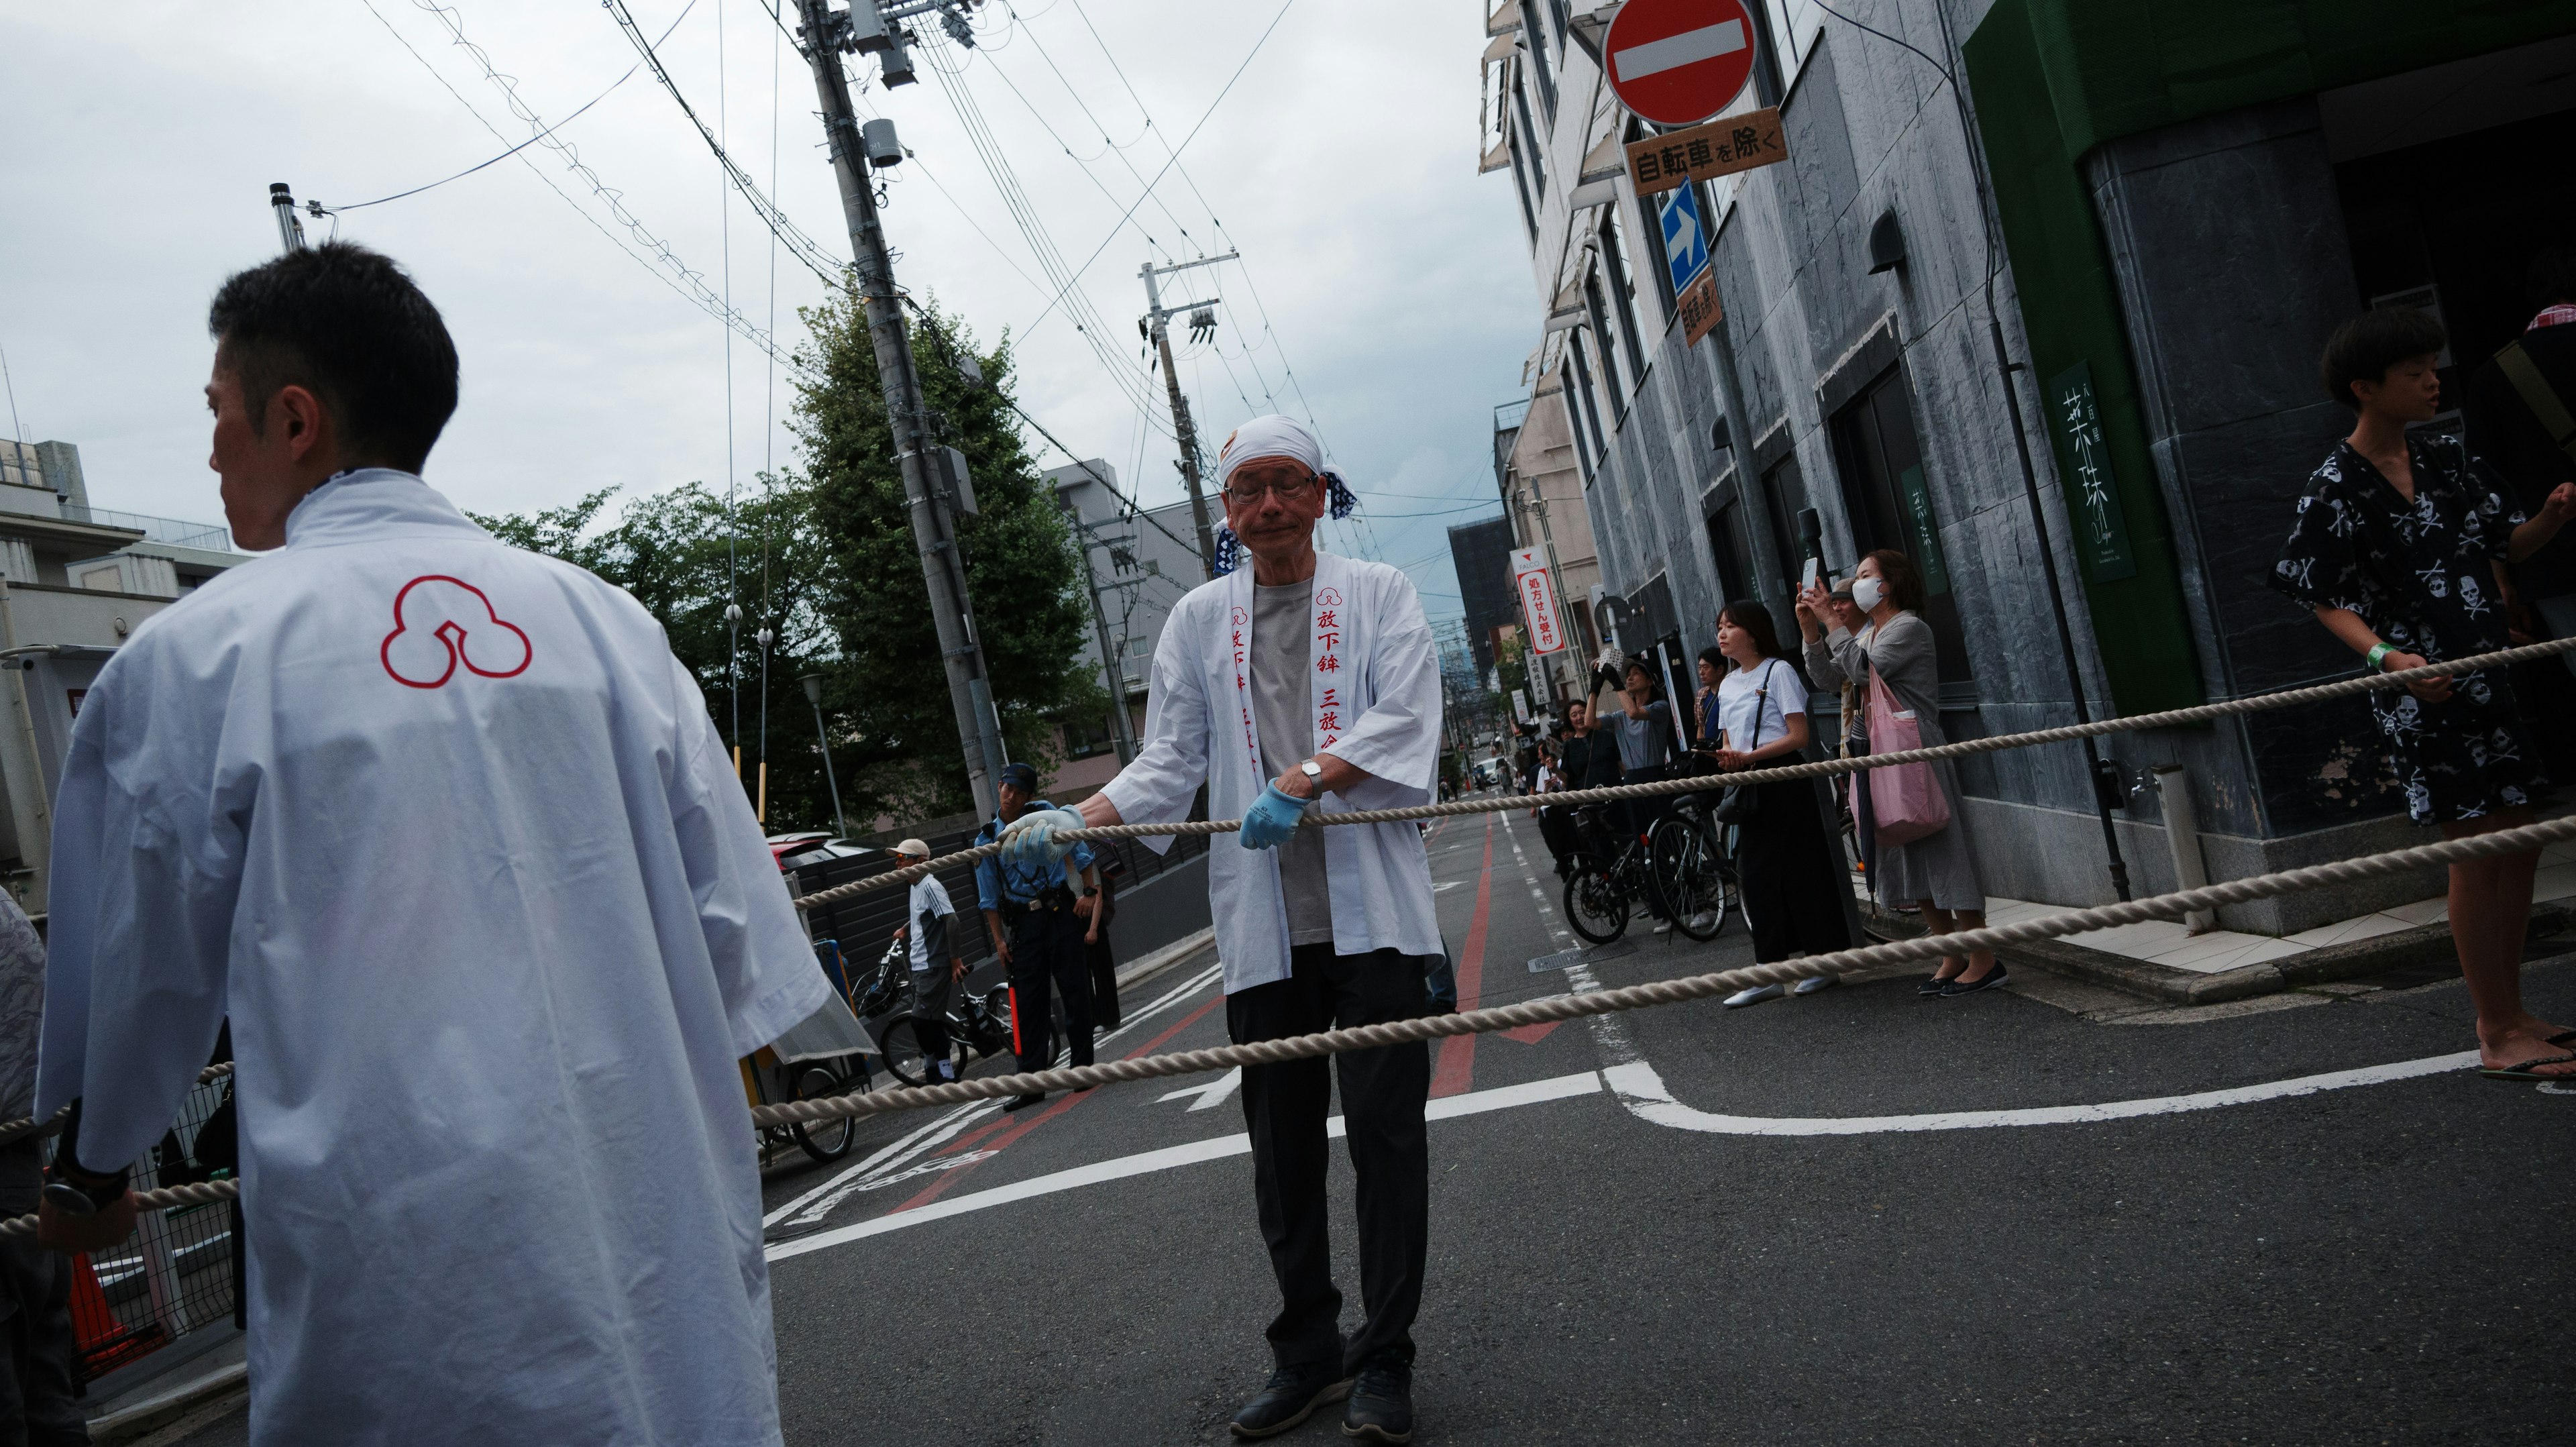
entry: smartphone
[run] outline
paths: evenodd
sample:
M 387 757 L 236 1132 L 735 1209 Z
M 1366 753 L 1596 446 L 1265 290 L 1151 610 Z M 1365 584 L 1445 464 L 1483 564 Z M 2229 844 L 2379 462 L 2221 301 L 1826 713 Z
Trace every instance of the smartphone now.
M 1819 582 L 1822 565 L 1821 556 L 1810 555 L 1806 561 L 1803 582 L 1803 587 L 1812 588 Z

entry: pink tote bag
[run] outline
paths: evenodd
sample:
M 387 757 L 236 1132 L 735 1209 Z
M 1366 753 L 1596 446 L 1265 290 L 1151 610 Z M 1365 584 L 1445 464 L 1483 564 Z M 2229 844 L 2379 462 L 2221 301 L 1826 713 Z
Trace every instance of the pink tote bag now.
M 1871 769 L 1868 778 L 1877 840 L 1882 847 L 1901 846 L 1942 830 L 1951 820 L 1951 809 L 1930 762 L 1917 762 Z M 1911 751 L 1922 747 L 1920 723 L 1912 711 L 1899 709 L 1891 689 L 1872 671 L 1867 723 L 1872 756 Z

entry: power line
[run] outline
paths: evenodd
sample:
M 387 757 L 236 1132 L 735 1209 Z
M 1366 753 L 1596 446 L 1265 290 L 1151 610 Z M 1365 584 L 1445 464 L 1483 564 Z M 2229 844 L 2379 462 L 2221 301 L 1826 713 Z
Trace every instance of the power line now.
M 769 332 L 756 327 L 724 305 L 723 299 L 706 286 L 702 274 L 679 259 L 667 243 L 651 233 L 623 204 L 621 194 L 609 188 L 579 156 L 577 149 L 558 135 L 517 97 L 515 81 L 499 73 L 487 52 L 466 38 L 454 11 L 431 0 L 414 0 L 415 5 L 435 16 L 501 93 L 513 114 L 542 133 L 537 137 L 547 148 L 565 156 L 569 168 L 586 183 L 619 223 L 662 264 L 633 249 L 523 154 L 516 155 L 523 166 L 614 245 L 679 294 L 763 348 L 775 359 L 805 370 L 791 354 L 782 350 Z M 509 139 L 428 60 L 375 6 L 374 0 L 360 1 L 409 54 L 495 138 L 507 143 Z
M 642 66 L 631 67 L 590 101 L 543 131 L 482 162 L 438 180 L 370 201 L 336 206 L 321 206 L 316 203 L 308 203 L 317 215 L 336 215 L 349 210 L 362 209 L 417 195 L 473 174 L 538 143 L 570 123 L 616 90 Z M 695 0 L 691 1 L 673 22 L 672 29 L 694 8 Z

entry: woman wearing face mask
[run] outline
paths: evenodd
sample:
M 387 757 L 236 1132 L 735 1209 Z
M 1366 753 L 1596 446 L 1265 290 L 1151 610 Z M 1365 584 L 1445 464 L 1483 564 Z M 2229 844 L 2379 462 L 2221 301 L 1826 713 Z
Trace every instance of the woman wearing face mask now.
M 1912 712 L 1925 748 L 1944 743 L 1938 720 L 1938 669 L 1932 632 L 1919 615 L 1922 596 L 1920 577 L 1905 554 L 1885 548 L 1869 553 L 1859 566 L 1852 602 L 1869 621 L 1857 634 L 1838 625 L 1825 637 L 1832 659 L 1864 693 L 1873 673 L 1889 687 L 1899 709 Z M 1880 901 L 1890 906 L 1916 905 L 1934 935 L 1984 927 L 1985 900 L 1967 832 L 1955 770 L 1948 760 L 1933 762 L 1933 775 L 1951 807 L 1948 826 L 1904 844 L 1879 843 L 1876 880 Z M 1950 997 L 1978 992 L 2007 983 L 2007 971 L 1990 951 L 1974 951 L 1965 958 L 1943 955 L 1935 972 L 1917 987 L 1921 995 Z M 1819 583 L 1800 595 L 1801 626 L 1812 636 L 1816 619 L 1830 616 L 1830 597 Z
M 1836 890 L 1843 886 L 1829 848 L 1812 780 L 1792 779 L 1759 783 L 1752 813 L 1742 822 L 1736 852 L 1746 913 L 1754 935 L 1756 963 L 1770 963 L 1849 948 L 1850 942 Z M 1733 602 L 1719 614 L 1718 651 L 1734 665 L 1709 695 L 1721 741 L 1715 760 L 1726 770 L 1775 767 L 1798 761 L 1811 739 L 1804 677 L 1782 653 L 1770 614 L 1757 602 Z M 1753 986 L 1725 1000 L 1730 1008 L 1782 996 L 1783 985 Z M 1836 976 L 1819 975 L 1799 981 L 1795 992 L 1804 996 L 1835 985 Z

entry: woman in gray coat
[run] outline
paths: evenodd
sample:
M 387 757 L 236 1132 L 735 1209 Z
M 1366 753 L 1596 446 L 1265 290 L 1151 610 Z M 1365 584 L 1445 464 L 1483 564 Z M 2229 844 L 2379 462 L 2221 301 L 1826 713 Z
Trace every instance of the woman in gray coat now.
M 1865 710 L 1871 673 L 1885 681 L 1899 708 L 1913 712 L 1925 747 L 1945 743 L 1938 720 L 1938 668 L 1932 631 L 1919 614 L 1922 603 L 1921 577 L 1904 553 L 1882 548 L 1867 555 L 1859 566 L 1853 602 L 1870 620 L 1857 634 L 1837 625 L 1822 639 L 1834 664 L 1854 683 Z M 1914 904 L 1934 935 L 1984 927 L 1985 902 L 1975 862 L 1954 767 L 1945 759 L 1931 766 L 1952 813 L 1947 827 L 1905 844 L 1879 843 L 1874 884 L 1881 903 L 1893 907 Z M 1990 951 L 1974 951 L 1964 960 L 1944 955 L 1937 970 L 1917 987 L 1923 995 L 1954 996 L 2005 984 L 2008 974 Z M 1802 634 L 1816 641 L 1822 618 L 1829 616 L 1829 597 L 1820 583 L 1807 589 L 1798 602 Z

